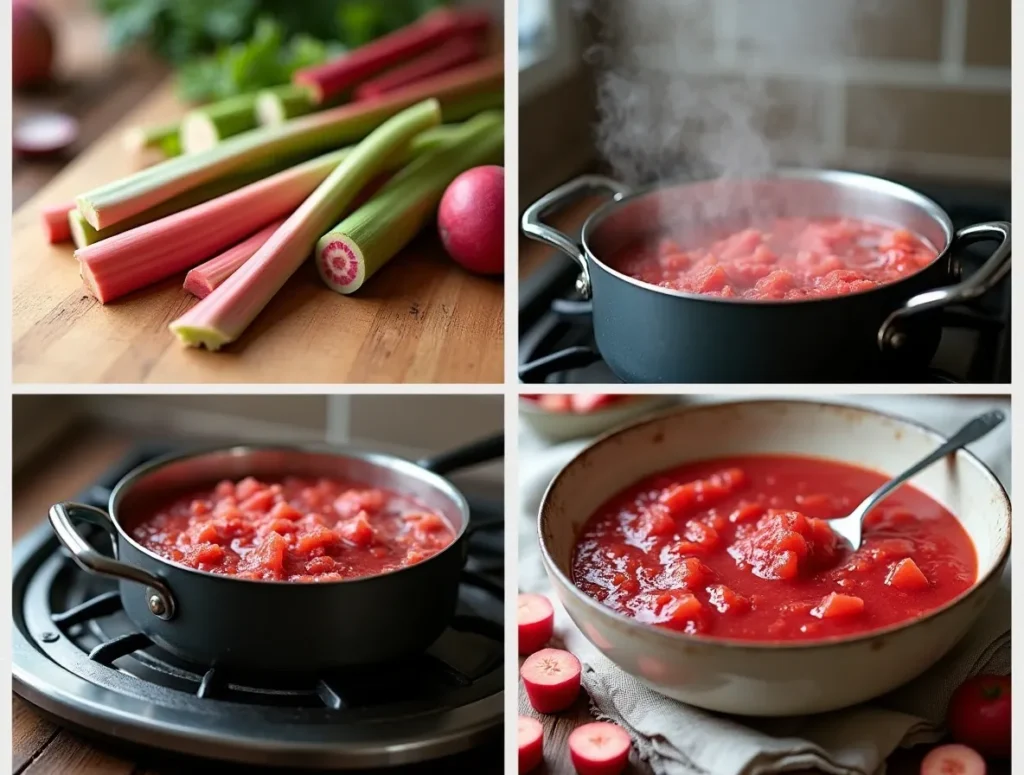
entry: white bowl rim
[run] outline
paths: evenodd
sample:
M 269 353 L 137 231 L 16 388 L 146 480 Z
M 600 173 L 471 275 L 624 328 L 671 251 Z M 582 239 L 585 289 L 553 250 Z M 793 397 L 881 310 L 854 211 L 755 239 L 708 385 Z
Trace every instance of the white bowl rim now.
M 580 590 L 552 558 L 540 527 L 551 492 L 570 466 L 585 455 L 619 435 L 662 420 L 673 415 L 729 406 L 751 405 L 774 406 L 808 405 L 849 410 L 892 420 L 914 428 L 935 440 L 937 445 L 947 440 L 941 433 L 922 423 L 899 415 L 855 404 L 811 399 L 785 399 L 767 398 L 730 400 L 680 406 L 651 415 L 601 435 L 572 458 L 551 481 L 542 498 L 538 518 L 538 538 L 544 563 L 548 568 L 580 603 L 590 608 L 599 616 L 607 616 L 620 625 L 637 632 L 676 641 L 681 644 L 723 647 L 736 651 L 779 652 L 828 647 L 839 647 L 872 640 L 921 625 L 966 602 L 985 586 L 1004 567 L 1009 555 L 1012 527 L 1012 504 L 1002 484 L 982 460 L 965 448 L 957 450 L 992 483 L 1010 515 L 1003 545 L 996 560 L 984 576 L 979 576 L 970 587 L 946 603 L 919 617 L 851 636 L 839 636 L 803 641 L 758 641 L 685 633 L 641 622 L 614 611 Z

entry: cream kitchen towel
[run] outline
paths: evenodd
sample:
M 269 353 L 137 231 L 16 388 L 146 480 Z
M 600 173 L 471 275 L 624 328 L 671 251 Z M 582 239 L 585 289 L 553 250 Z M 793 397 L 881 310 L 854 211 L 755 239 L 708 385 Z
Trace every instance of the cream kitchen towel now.
M 706 712 L 663 697 L 640 684 L 601 655 L 576 629 L 555 599 L 557 632 L 584 664 L 583 680 L 597 716 L 614 721 L 628 729 L 640 754 L 659 775 L 762 775 L 813 769 L 837 775 L 878 775 L 884 771 L 884 761 L 897 747 L 938 739 L 949 695 L 964 678 L 981 672 L 1008 673 L 1010 669 L 1010 579 L 1009 568 L 999 591 L 974 628 L 956 648 L 928 672 L 883 698 L 855 708 L 807 717 L 758 720 Z M 520 589 L 550 594 L 550 588 L 539 557 L 536 532 L 536 516 L 541 497 L 552 477 L 585 445 L 585 441 L 548 447 L 526 431 L 520 438 L 520 489 L 522 501 L 519 551 Z M 854 397 L 837 399 L 847 403 L 867 405 L 917 420 L 942 432 L 952 432 L 974 415 L 996 406 L 1009 412 L 1008 401 L 914 396 L 910 397 Z M 1010 466 L 1010 421 L 970 448 L 993 469 L 1009 492 Z

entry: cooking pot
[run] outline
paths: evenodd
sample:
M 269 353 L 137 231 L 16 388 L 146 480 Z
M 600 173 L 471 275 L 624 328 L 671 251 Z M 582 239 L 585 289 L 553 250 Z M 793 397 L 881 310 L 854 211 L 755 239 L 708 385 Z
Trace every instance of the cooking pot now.
M 872 176 L 842 171 L 791 169 L 758 180 L 727 179 L 670 185 L 633 192 L 624 184 L 604 176 L 584 175 L 552 191 L 525 210 L 522 223 L 524 233 L 569 255 L 580 267 L 576 290 L 589 305 L 598 350 L 613 372 L 627 383 L 830 382 L 870 381 L 881 372 L 905 372 L 928 365 L 939 343 L 944 308 L 976 299 L 1003 279 L 1010 271 L 1011 241 L 1009 222 L 978 223 L 955 231 L 950 218 L 935 202 L 904 186 Z M 770 301 L 712 297 L 646 284 L 617 271 L 607 261 L 610 255 L 639 240 L 657 239 L 668 233 L 681 243 L 709 241 L 750 226 L 752 222 L 779 217 L 851 217 L 905 228 L 925 238 L 939 253 L 927 268 L 893 283 L 841 297 Z M 584 194 L 609 193 L 612 198 L 589 215 L 577 240 L 544 223 L 543 218 Z M 963 246 L 990 239 L 999 245 L 976 272 L 963 279 L 952 257 Z
M 48 513 L 51 526 L 76 563 L 87 572 L 117 580 L 125 614 L 153 642 L 184 659 L 205 665 L 249 670 L 309 672 L 396 660 L 423 651 L 445 630 L 454 614 L 470 535 L 474 530 L 501 526 L 499 522 L 472 526 L 466 499 L 442 474 L 503 456 L 504 436 L 497 436 L 417 464 L 389 455 L 311 446 L 237 446 L 166 456 L 142 465 L 125 476 L 112 491 L 107 510 L 70 502 L 55 504 Z M 446 518 L 456 535 L 451 545 L 417 564 L 374 576 L 316 583 L 251 580 L 201 571 L 170 562 L 140 545 L 130 536 L 132 526 L 181 494 L 249 476 L 273 480 L 289 476 L 340 478 L 410 496 Z M 98 552 L 74 527 L 82 521 L 100 526 L 113 537 L 114 557 Z

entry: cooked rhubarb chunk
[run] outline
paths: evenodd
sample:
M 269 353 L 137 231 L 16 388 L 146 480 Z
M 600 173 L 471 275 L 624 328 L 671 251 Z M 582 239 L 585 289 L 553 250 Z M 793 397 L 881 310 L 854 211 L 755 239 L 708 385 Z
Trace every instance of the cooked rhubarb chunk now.
M 865 604 L 862 598 L 833 592 L 823 599 L 819 605 L 810 611 L 811 615 L 823 619 L 857 616 L 864 611 Z
M 885 584 L 900 590 L 910 592 L 919 591 L 929 588 L 930 584 L 924 574 L 913 560 L 908 557 L 894 564 L 885 580 Z

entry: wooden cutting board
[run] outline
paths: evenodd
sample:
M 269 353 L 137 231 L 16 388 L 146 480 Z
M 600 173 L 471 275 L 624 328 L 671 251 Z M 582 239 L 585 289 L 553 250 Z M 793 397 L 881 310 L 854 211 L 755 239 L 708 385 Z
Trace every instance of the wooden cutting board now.
M 51 246 L 46 243 L 39 216 L 40 207 L 72 200 L 77 194 L 140 169 L 142 162 L 124 150 L 121 139 L 126 127 L 171 121 L 184 112 L 168 81 L 15 213 L 13 223 L 13 378 L 18 383 L 495 383 L 503 381 L 503 284 L 497 280 L 472 276 L 448 259 L 431 228 L 391 261 L 359 293 L 345 298 L 322 285 L 310 261 L 291 278 L 238 342 L 216 353 L 184 348 L 168 331 L 168 324 L 196 302 L 182 289 L 183 274 L 104 306 L 85 293 L 70 244 Z

